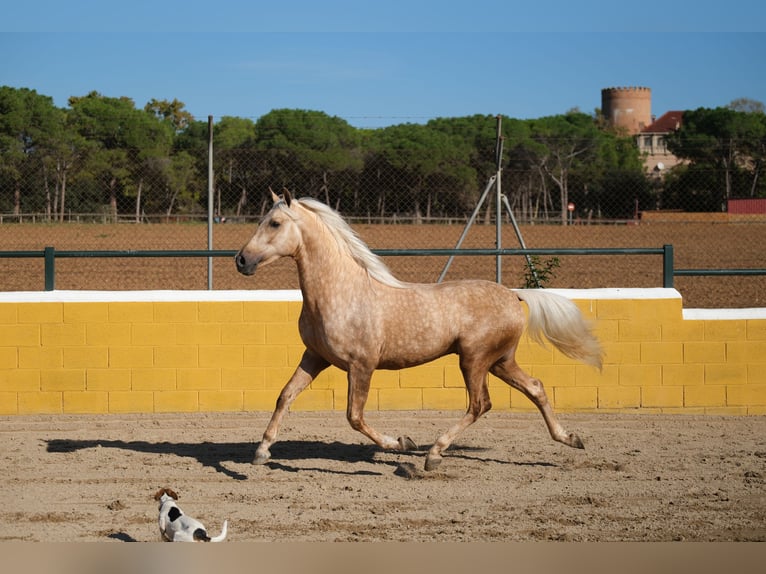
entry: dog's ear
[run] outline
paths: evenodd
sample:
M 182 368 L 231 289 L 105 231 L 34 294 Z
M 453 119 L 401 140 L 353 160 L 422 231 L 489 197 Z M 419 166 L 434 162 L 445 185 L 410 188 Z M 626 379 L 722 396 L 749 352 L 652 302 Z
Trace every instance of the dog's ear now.
M 172 490 L 168 488 L 162 488 L 154 495 L 154 499 L 157 501 L 161 500 L 162 496 L 166 494 L 175 500 L 178 500 L 178 495 Z

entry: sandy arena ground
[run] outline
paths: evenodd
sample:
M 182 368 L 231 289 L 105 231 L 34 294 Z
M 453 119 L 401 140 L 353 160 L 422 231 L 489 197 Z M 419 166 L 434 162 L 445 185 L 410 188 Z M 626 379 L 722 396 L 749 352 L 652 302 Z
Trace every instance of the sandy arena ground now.
M 459 437 L 436 472 L 422 472 L 424 453 L 383 452 L 347 426 L 343 413 L 289 413 L 268 464 L 256 467 L 249 463 L 270 413 L 245 413 L 102 416 L 17 416 L 0 418 L 0 541 L 158 541 L 157 508 L 152 496 L 159 487 L 170 486 L 180 494 L 179 505 L 217 534 L 224 519 L 229 519 L 229 541 L 402 541 L 411 542 L 504 541 L 766 541 L 766 420 L 762 417 L 728 417 L 676 415 L 562 414 L 564 426 L 582 436 L 587 450 L 574 450 L 549 440 L 539 414 L 490 413 Z M 369 412 L 366 420 L 389 435 L 409 434 L 423 450 L 461 413 L 453 412 Z
M 203 521 L 214 534 L 229 519 L 229 541 L 348 542 L 673 541 L 766 541 L 766 417 L 570 414 L 561 417 L 566 427 L 582 436 L 587 450 L 574 450 L 551 441 L 538 414 L 489 413 L 457 439 L 437 472 L 422 472 L 425 450 L 461 413 L 369 412 L 367 421 L 390 435 L 409 434 L 423 450 L 413 453 L 383 452 L 348 427 L 343 413 L 290 413 L 267 466 L 249 464 L 270 412 L 209 414 L 0 417 L 0 541 L 158 541 L 157 506 L 151 496 L 163 485 L 176 489 L 182 509 Z M 529 227 L 523 231 L 529 247 L 656 247 L 673 242 L 679 267 L 762 267 L 766 226 L 702 225 L 617 226 L 613 227 Z M 184 225 L 136 227 L 132 226 L 65 225 L 36 227 L 0 226 L 1 249 L 129 249 L 204 248 L 204 227 Z M 206 284 L 201 260 L 111 260 L 62 260 L 57 263 L 57 289 L 202 289 Z M 566 257 L 551 287 L 660 287 L 661 261 L 655 256 Z M 687 307 L 764 307 L 764 277 L 680 278 L 675 281 Z M 410 227 L 359 226 L 361 235 L 375 248 L 453 247 L 462 226 Z M 296 288 L 295 265 L 283 261 L 249 279 L 238 275 L 229 259 L 215 260 L 215 289 Z M 42 290 L 42 260 L 0 260 L 0 290 Z M 407 281 L 434 281 L 445 261 L 401 257 L 388 260 L 395 273 Z M 252 226 L 227 225 L 216 229 L 216 249 L 237 249 L 252 234 Z M 494 276 L 492 261 L 458 257 L 449 278 Z M 494 228 L 478 226 L 463 247 L 491 247 Z M 509 284 L 516 287 L 523 266 L 517 261 L 505 265 Z M 515 237 L 507 236 L 503 245 L 517 246 Z

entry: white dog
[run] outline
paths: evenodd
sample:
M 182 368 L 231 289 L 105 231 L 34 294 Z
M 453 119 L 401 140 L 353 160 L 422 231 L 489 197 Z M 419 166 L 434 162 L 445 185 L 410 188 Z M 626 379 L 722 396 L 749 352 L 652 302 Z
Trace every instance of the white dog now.
M 176 504 L 178 496 L 174 491 L 168 488 L 162 488 L 154 496 L 155 500 L 159 502 L 159 528 L 164 541 L 172 542 L 176 541 L 187 542 L 220 542 L 225 539 L 227 532 L 227 519 L 223 524 L 221 533 L 215 537 L 209 537 L 202 523 L 186 515 Z

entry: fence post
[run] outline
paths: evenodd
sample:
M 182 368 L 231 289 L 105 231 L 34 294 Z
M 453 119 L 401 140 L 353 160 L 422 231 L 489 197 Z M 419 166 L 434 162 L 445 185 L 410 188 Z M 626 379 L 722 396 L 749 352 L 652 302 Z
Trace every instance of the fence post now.
M 51 246 L 46 246 L 44 249 L 44 271 L 45 291 L 53 291 L 55 288 L 55 248 Z
M 209 251 L 213 249 L 214 198 L 214 182 L 213 159 L 213 116 L 209 114 L 208 119 L 208 219 L 208 230 L 207 247 Z M 208 256 L 207 267 L 207 274 L 208 290 L 213 290 L 213 258 Z
M 663 247 L 663 288 L 674 288 L 674 253 L 672 244 L 665 244 Z

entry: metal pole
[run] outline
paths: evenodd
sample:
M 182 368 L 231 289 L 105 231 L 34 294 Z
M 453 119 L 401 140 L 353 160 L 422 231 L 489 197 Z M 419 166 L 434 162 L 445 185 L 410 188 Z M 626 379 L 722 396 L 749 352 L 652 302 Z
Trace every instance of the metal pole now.
M 481 195 L 479 200 L 472 213 L 454 249 L 459 249 L 473 224 L 488 194 L 496 179 L 496 175 L 490 176 L 490 178 L 484 190 Z M 450 255 L 436 283 L 441 283 L 446 275 L 454 259 L 455 255 Z
M 502 251 L 502 221 L 501 216 L 503 203 L 507 209 L 509 216 L 522 249 L 526 249 L 521 233 L 507 198 L 502 193 L 500 181 L 502 170 L 503 138 L 501 134 L 501 115 L 497 115 L 496 161 L 497 171 L 489 180 L 476 206 L 457 243 L 455 250 L 459 249 L 469 230 L 476 218 L 480 209 L 487 197 L 492 186 L 497 183 L 496 206 L 497 217 L 496 226 L 496 281 L 502 284 L 502 269 L 501 265 Z M 529 255 L 525 253 L 525 258 L 533 276 L 537 287 L 541 286 L 536 270 Z M 442 282 L 454 258 L 454 254 L 449 257 L 437 282 Z
M 502 120 L 502 116 L 498 113 L 497 118 L 496 163 L 497 170 L 496 175 L 496 247 L 498 250 L 502 249 L 502 194 L 501 185 L 502 163 L 502 152 L 503 144 L 501 126 Z M 496 282 L 502 285 L 502 257 L 498 254 L 496 257 Z
M 663 247 L 663 288 L 674 288 L 674 261 L 673 263 L 674 256 L 673 245 L 665 244 Z
M 214 221 L 213 217 L 214 211 L 214 183 L 213 160 L 213 116 L 209 114 L 208 119 L 208 230 L 207 249 L 212 252 L 213 246 L 213 227 Z M 207 275 L 208 283 L 208 290 L 213 290 L 213 257 L 208 257 Z
M 45 285 L 44 287 L 45 291 L 53 291 L 55 288 L 55 249 L 51 246 L 46 246 L 44 249 L 44 279 Z
M 506 196 L 503 196 L 503 200 L 517 238 L 522 249 L 526 250 L 527 248 L 509 202 Z M 537 288 L 541 287 L 540 281 L 532 259 L 529 254 L 525 254 L 524 256 L 526 260 L 528 268 L 529 268 Z
M 502 194 L 501 187 L 502 161 L 502 155 L 504 139 L 501 133 L 501 125 L 502 115 L 497 115 L 497 139 L 496 153 L 497 175 L 497 249 L 501 250 L 501 217 L 502 209 L 501 204 L 505 206 L 517 238 L 522 249 L 526 249 L 526 246 L 507 197 Z M 531 258 L 528 254 L 525 254 L 525 259 L 534 279 L 537 288 L 541 287 L 538 275 Z M 497 255 L 497 282 L 502 283 L 501 255 Z

